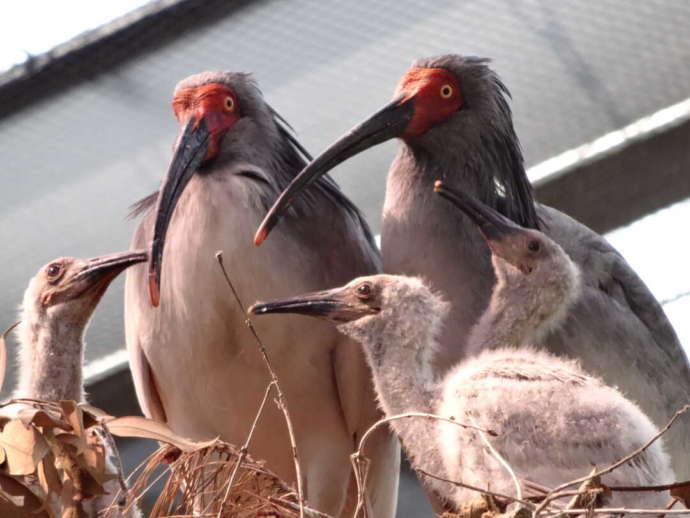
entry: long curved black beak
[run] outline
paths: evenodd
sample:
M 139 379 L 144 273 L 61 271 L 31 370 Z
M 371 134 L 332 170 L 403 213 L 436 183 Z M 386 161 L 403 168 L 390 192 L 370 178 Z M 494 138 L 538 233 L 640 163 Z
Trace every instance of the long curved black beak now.
M 274 313 L 293 313 L 318 317 L 325 317 L 337 310 L 339 306 L 339 302 L 331 298 L 321 297 L 326 294 L 318 293 L 320 294 L 307 294 L 293 298 L 277 300 L 263 303 L 256 303 L 247 310 L 250 314 L 260 315 Z
M 180 138 L 170 166 L 159 193 L 156 211 L 156 216 L 153 241 L 151 247 L 148 278 L 149 282 L 149 296 L 152 306 L 158 306 L 160 301 L 160 283 L 162 259 L 167 230 L 177 202 L 187 184 L 204 160 L 207 154 L 210 134 L 204 120 L 196 120 L 191 118 L 186 125 Z
M 497 243 L 504 239 L 508 235 L 524 231 L 523 229 L 493 209 L 469 196 L 463 192 L 458 190 L 452 189 L 444 184 L 441 180 L 437 180 L 434 184 L 434 191 L 451 202 L 465 214 L 478 226 L 480 231 L 489 244 L 493 242 Z
M 136 250 L 111 254 L 97 257 L 86 260 L 83 267 L 71 280 L 68 289 L 72 297 L 78 297 L 85 293 L 96 289 L 103 290 L 98 293 L 104 292 L 108 285 L 125 269 L 135 264 L 145 262 L 148 258 L 147 252 L 143 250 Z
M 362 304 L 358 304 L 353 300 L 350 292 L 346 286 L 333 289 L 308 293 L 288 298 L 265 302 L 259 302 L 253 305 L 248 310 L 248 314 L 261 315 L 275 313 L 291 313 L 323 318 L 335 323 L 341 323 L 355 320 L 368 314 L 376 313 L 377 311 Z
M 298 174 L 281 194 L 265 216 L 255 235 L 254 242 L 257 246 L 261 244 L 278 222 L 285 211 L 299 194 L 320 177 L 347 159 L 367 149 L 392 138 L 401 136 L 407 127 L 414 113 L 415 100 L 414 96 L 408 97 L 399 96 L 368 119 L 356 126 L 333 144 L 317 157 Z

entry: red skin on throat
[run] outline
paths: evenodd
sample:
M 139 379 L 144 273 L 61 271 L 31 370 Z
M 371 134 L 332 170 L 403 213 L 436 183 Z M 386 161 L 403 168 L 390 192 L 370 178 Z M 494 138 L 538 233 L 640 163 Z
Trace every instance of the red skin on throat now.
M 405 97 L 401 102 L 414 97 L 415 108 L 413 116 L 402 136 L 417 136 L 423 134 L 436 124 L 444 120 L 463 105 L 464 100 L 458 83 L 454 75 L 444 68 L 411 68 L 402 78 L 395 92 L 396 96 L 401 94 Z M 442 89 L 450 87 L 450 94 L 446 98 L 442 94 Z
M 203 118 L 210 133 L 208 148 L 205 160 L 211 159 L 218 155 L 220 140 L 225 133 L 241 116 L 235 94 L 229 87 L 218 83 L 210 83 L 199 87 L 183 89 L 176 93 L 172 102 L 173 110 L 178 121 L 184 126 L 190 118 L 195 120 L 195 128 Z

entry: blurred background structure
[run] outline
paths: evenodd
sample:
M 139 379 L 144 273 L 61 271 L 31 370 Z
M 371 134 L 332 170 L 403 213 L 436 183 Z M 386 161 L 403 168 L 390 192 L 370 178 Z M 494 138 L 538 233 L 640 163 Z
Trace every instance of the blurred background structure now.
M 268 101 L 295 127 L 304 146 L 316 153 L 390 98 L 398 79 L 414 58 L 445 53 L 487 55 L 512 92 L 515 121 L 539 200 L 562 210 L 610 238 L 664 305 L 686 348 L 690 346 L 690 241 L 687 229 L 690 219 L 690 3 L 673 0 L 579 2 L 575 0 L 492 0 L 416 2 L 409 0 L 343 2 L 335 0 L 160 0 L 148 3 L 132 0 L 139 8 L 0 73 L 0 214 L 0 262 L 0 326 L 10 325 L 30 276 L 43 264 L 60 255 L 89 256 L 126 249 L 135 223 L 126 219 L 129 205 L 156 189 L 168 165 L 177 128 L 169 103 L 177 80 L 205 69 L 253 71 Z M 116 416 L 138 412 L 126 362 L 122 317 L 122 279 L 106 295 L 87 335 L 87 381 L 93 402 Z M 396 145 L 390 144 L 372 149 L 337 168 L 334 177 L 363 210 L 377 233 L 387 169 Z M 429 509 L 407 472 L 401 489 L 400 518 L 423 515 Z M 127 468 L 133 467 L 148 447 L 132 441 L 123 445 Z M 4 23 L 12 23 L 12 8 L 6 8 Z M 65 18 L 78 15 L 65 9 Z

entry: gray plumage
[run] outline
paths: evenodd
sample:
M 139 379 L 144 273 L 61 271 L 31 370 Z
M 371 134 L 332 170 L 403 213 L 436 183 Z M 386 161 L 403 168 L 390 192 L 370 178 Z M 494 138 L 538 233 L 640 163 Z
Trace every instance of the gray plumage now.
M 514 230 L 497 240 L 489 240 L 493 268 L 497 279 L 488 307 L 470 332 L 467 343 L 472 349 L 484 352 L 452 368 L 439 385 L 440 399 L 436 407 L 437 413 L 493 430 L 499 434 L 490 441 L 520 477 L 551 488 L 585 475 L 595 466 L 603 468 L 621 459 L 650 440 L 658 431 L 647 416 L 618 390 L 587 374 L 576 362 L 539 350 L 535 346 L 545 334 L 556 331 L 563 323 L 569 308 L 580 295 L 581 274 L 561 247 L 536 230 Z M 516 492 L 513 480 L 497 459 L 486 452 L 481 438 L 477 432 L 439 422 L 439 444 L 447 477 L 514 496 Z M 669 457 L 664 450 L 662 441 L 658 441 L 642 454 L 601 479 L 607 485 L 644 485 L 668 483 L 674 479 Z M 660 508 L 667 504 L 668 496 L 662 493 L 614 493 L 603 505 Z M 446 487 L 446 497 L 457 503 L 465 501 L 473 495 L 468 489 Z
M 316 158 L 280 196 L 266 217 L 257 235 L 265 236 L 282 212 L 306 185 L 347 158 L 385 140 L 400 136 L 400 147 L 388 174 L 381 238 L 385 273 L 420 276 L 452 303 L 450 317 L 442 333 L 435 369 L 440 375 L 460 360 L 480 353 L 464 340 L 487 306 L 495 280 L 488 253 L 476 231 L 465 216 L 433 199 L 430 185 L 438 178 L 496 209 L 522 225 L 541 229 L 564 249 L 582 272 L 582 290 L 561 327 L 540 339 L 538 345 L 555 354 L 579 358 L 585 370 L 603 378 L 607 384 L 618 387 L 646 413 L 657 426 L 662 426 L 690 397 L 690 371 L 685 353 L 660 305 L 625 260 L 604 238 L 557 210 L 535 202 L 525 171 L 519 143 L 514 130 L 506 89 L 484 59 L 450 55 L 416 61 L 405 76 L 391 104 L 349 132 Z M 683 416 L 666 437 L 678 479 L 690 478 L 690 416 Z M 428 119 L 443 102 L 436 78 L 449 73 L 449 82 L 461 92 L 448 100 L 457 102 L 457 108 L 436 119 Z M 430 123 L 420 129 L 410 130 L 420 119 Z
M 41 268 L 30 281 L 24 295 L 20 313 L 21 322 L 16 330 L 19 346 L 19 374 L 18 385 L 12 397 L 58 402 L 62 400 L 87 401 L 84 394 L 82 369 L 84 346 L 84 335 L 94 310 L 108 286 L 121 270 L 136 262 L 146 260 L 146 254 L 133 252 L 92 259 L 60 258 Z M 118 480 L 114 479 L 104 483 L 105 494 L 84 503 L 83 507 L 89 518 L 95 518 L 106 509 L 115 504 L 109 515 L 115 518 L 138 518 L 140 513 L 134 504 L 126 512 L 122 510 L 125 501 L 114 503 L 113 498 L 121 492 Z M 106 468 L 109 473 L 116 474 L 119 464 L 116 447 L 109 438 L 98 435 L 106 452 Z M 18 411 L 22 405 L 13 405 L 3 410 L 12 413 Z
M 220 138 L 217 156 L 200 164 L 183 190 L 171 216 L 160 271 L 160 308 L 151 307 L 146 295 L 147 281 L 146 268 L 134 268 L 127 276 L 125 310 L 127 343 L 139 402 L 145 414 L 168 423 L 177 432 L 195 439 L 221 438 L 236 444 L 243 444 L 269 379 L 255 342 L 214 258 L 216 251 L 223 250 L 225 264 L 242 301 L 278 296 L 340 283 L 355 276 L 381 271 L 380 258 L 365 220 L 332 180 L 325 178 L 310 195 L 295 205 L 287 224 L 271 247 L 256 248 L 252 244 L 252 232 L 272 199 L 306 163 L 308 156 L 284 122 L 267 103 L 248 74 L 210 72 L 189 77 L 176 86 L 176 92 L 219 83 L 234 93 L 240 116 Z M 309 505 L 336 516 L 350 513 L 355 499 L 354 486 L 348 489 L 351 473 L 349 458 L 359 436 L 380 417 L 365 360 L 357 348 L 330 326 L 292 315 L 256 325 L 274 364 L 292 416 Z M 267 406 L 249 449 L 254 457 L 266 460 L 269 467 L 288 482 L 295 483 L 293 461 L 283 416 L 273 404 Z M 399 456 L 396 439 L 382 432 L 374 443 L 370 499 L 376 516 L 391 517 L 395 513 Z M 134 234 L 132 248 L 150 245 L 157 216 L 152 196 L 138 211 L 148 211 Z M 316 217 L 325 224 L 317 229 L 311 221 Z M 179 137 L 175 157 L 182 151 Z
M 412 412 L 437 414 L 499 433 L 489 440 L 520 477 L 550 488 L 588 474 L 595 465 L 601 468 L 618 461 L 647 442 L 658 431 L 643 412 L 614 388 L 585 373 L 575 361 L 557 357 L 532 346 L 544 332 L 557 329 L 580 290 L 580 274 L 563 249 L 538 231 L 519 228 L 505 221 L 503 230 L 489 239 L 497 282 L 487 309 L 470 332 L 467 343 L 483 351 L 476 357 L 461 361 L 443 378 L 436 378 L 432 364 L 440 345 L 437 339 L 451 306 L 416 278 L 380 274 L 356 279 L 341 288 L 256 305 L 250 310 L 256 314 L 290 312 L 318 315 L 336 323 L 339 330 L 361 343 L 370 365 L 380 403 L 387 416 Z M 448 479 L 516 497 L 514 482 L 503 466 L 487 451 L 478 432 L 440 421 L 406 419 L 390 421 L 415 468 Z M 669 459 L 660 440 L 640 455 L 602 479 L 608 485 L 642 485 L 668 483 L 674 478 Z M 657 493 L 616 493 L 604 505 L 659 508 L 665 505 L 665 495 Z M 426 477 L 426 486 L 454 509 L 477 493 Z

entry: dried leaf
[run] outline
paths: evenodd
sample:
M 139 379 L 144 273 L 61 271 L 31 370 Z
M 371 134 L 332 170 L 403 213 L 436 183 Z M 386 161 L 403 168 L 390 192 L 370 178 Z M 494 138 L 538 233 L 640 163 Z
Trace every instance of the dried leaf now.
M 81 492 L 84 498 L 90 498 L 94 496 L 102 495 L 107 494 L 102 484 L 97 481 L 93 476 L 85 470 L 83 470 L 80 472 L 82 476 L 81 483 Z M 115 476 L 110 478 L 116 478 Z
M 50 518 L 50 514 L 44 507 L 43 502 L 25 486 L 13 478 L 0 473 L 0 516 L 18 518 Z
M 8 422 L 0 433 L 0 445 L 4 448 L 7 458 L 7 466 L 9 474 L 14 475 L 27 475 L 33 473 L 36 469 L 37 465 L 49 450 L 47 442 L 35 428 L 31 427 L 25 427 L 20 420 L 16 419 Z
M 100 423 L 101 420 L 112 416 L 103 411 L 91 405 L 83 403 L 79 403 L 79 408 L 81 408 L 83 412 L 84 426 L 87 429 Z
M 58 428 L 64 430 L 71 430 L 71 426 L 67 423 L 61 420 L 59 417 L 50 415 L 49 413 L 42 409 L 34 407 L 28 407 L 19 411 L 18 417 L 26 427 L 32 424 L 44 428 Z
M 30 426 L 36 414 L 39 410 L 39 408 L 26 406 L 17 411 L 17 417 L 22 423 L 26 427 Z
M 79 490 L 75 488 L 71 480 L 67 480 L 63 485 L 63 487 L 60 498 L 62 509 L 62 518 L 80 518 L 83 514 L 83 509 L 81 504 L 82 496 Z
M 6 344 L 6 336 L 21 322 L 15 322 L 3 332 L 0 336 L 0 391 L 2 391 L 6 370 L 7 351 Z
M 107 454 L 103 439 L 98 433 L 96 429 L 89 429 L 87 434 L 89 447 L 83 454 L 80 459 L 83 466 L 94 478 L 98 482 L 102 484 L 118 476 L 107 473 L 105 458 Z
M 170 444 L 177 447 L 184 452 L 191 452 L 212 445 L 216 440 L 204 442 L 196 442 L 182 437 L 173 432 L 167 425 L 143 417 L 135 416 L 128 416 L 126 417 L 114 418 L 105 422 L 109 431 L 113 434 L 122 437 L 131 437 L 152 439 Z
M 69 401 L 60 401 L 60 405 L 63 411 L 63 414 L 72 428 L 75 435 L 80 436 L 84 434 L 84 427 L 83 414 L 82 410 L 76 402 L 71 400 Z
M 682 501 L 686 508 L 690 508 L 690 481 L 688 484 L 678 487 L 676 487 L 670 490 L 670 496 L 678 499 Z
M 71 487 L 73 483 L 78 486 L 81 482 L 80 478 L 80 469 L 76 460 L 76 448 L 59 440 L 51 434 L 46 434 L 46 439 L 49 443 L 53 454 L 55 457 L 55 466 L 58 470 L 62 470 L 61 477 L 63 488 L 62 486 L 63 495 L 65 490 L 64 484 L 69 482 Z
M 59 475 L 55 466 L 56 460 L 51 451 L 42 459 L 37 468 L 38 473 L 39 483 L 44 491 L 48 496 L 53 493 L 58 495 L 61 494 L 62 486 Z
M 62 443 L 70 446 L 74 449 L 75 455 L 82 455 L 89 447 L 85 436 L 78 436 L 71 433 L 59 433 L 54 436 L 58 440 Z

